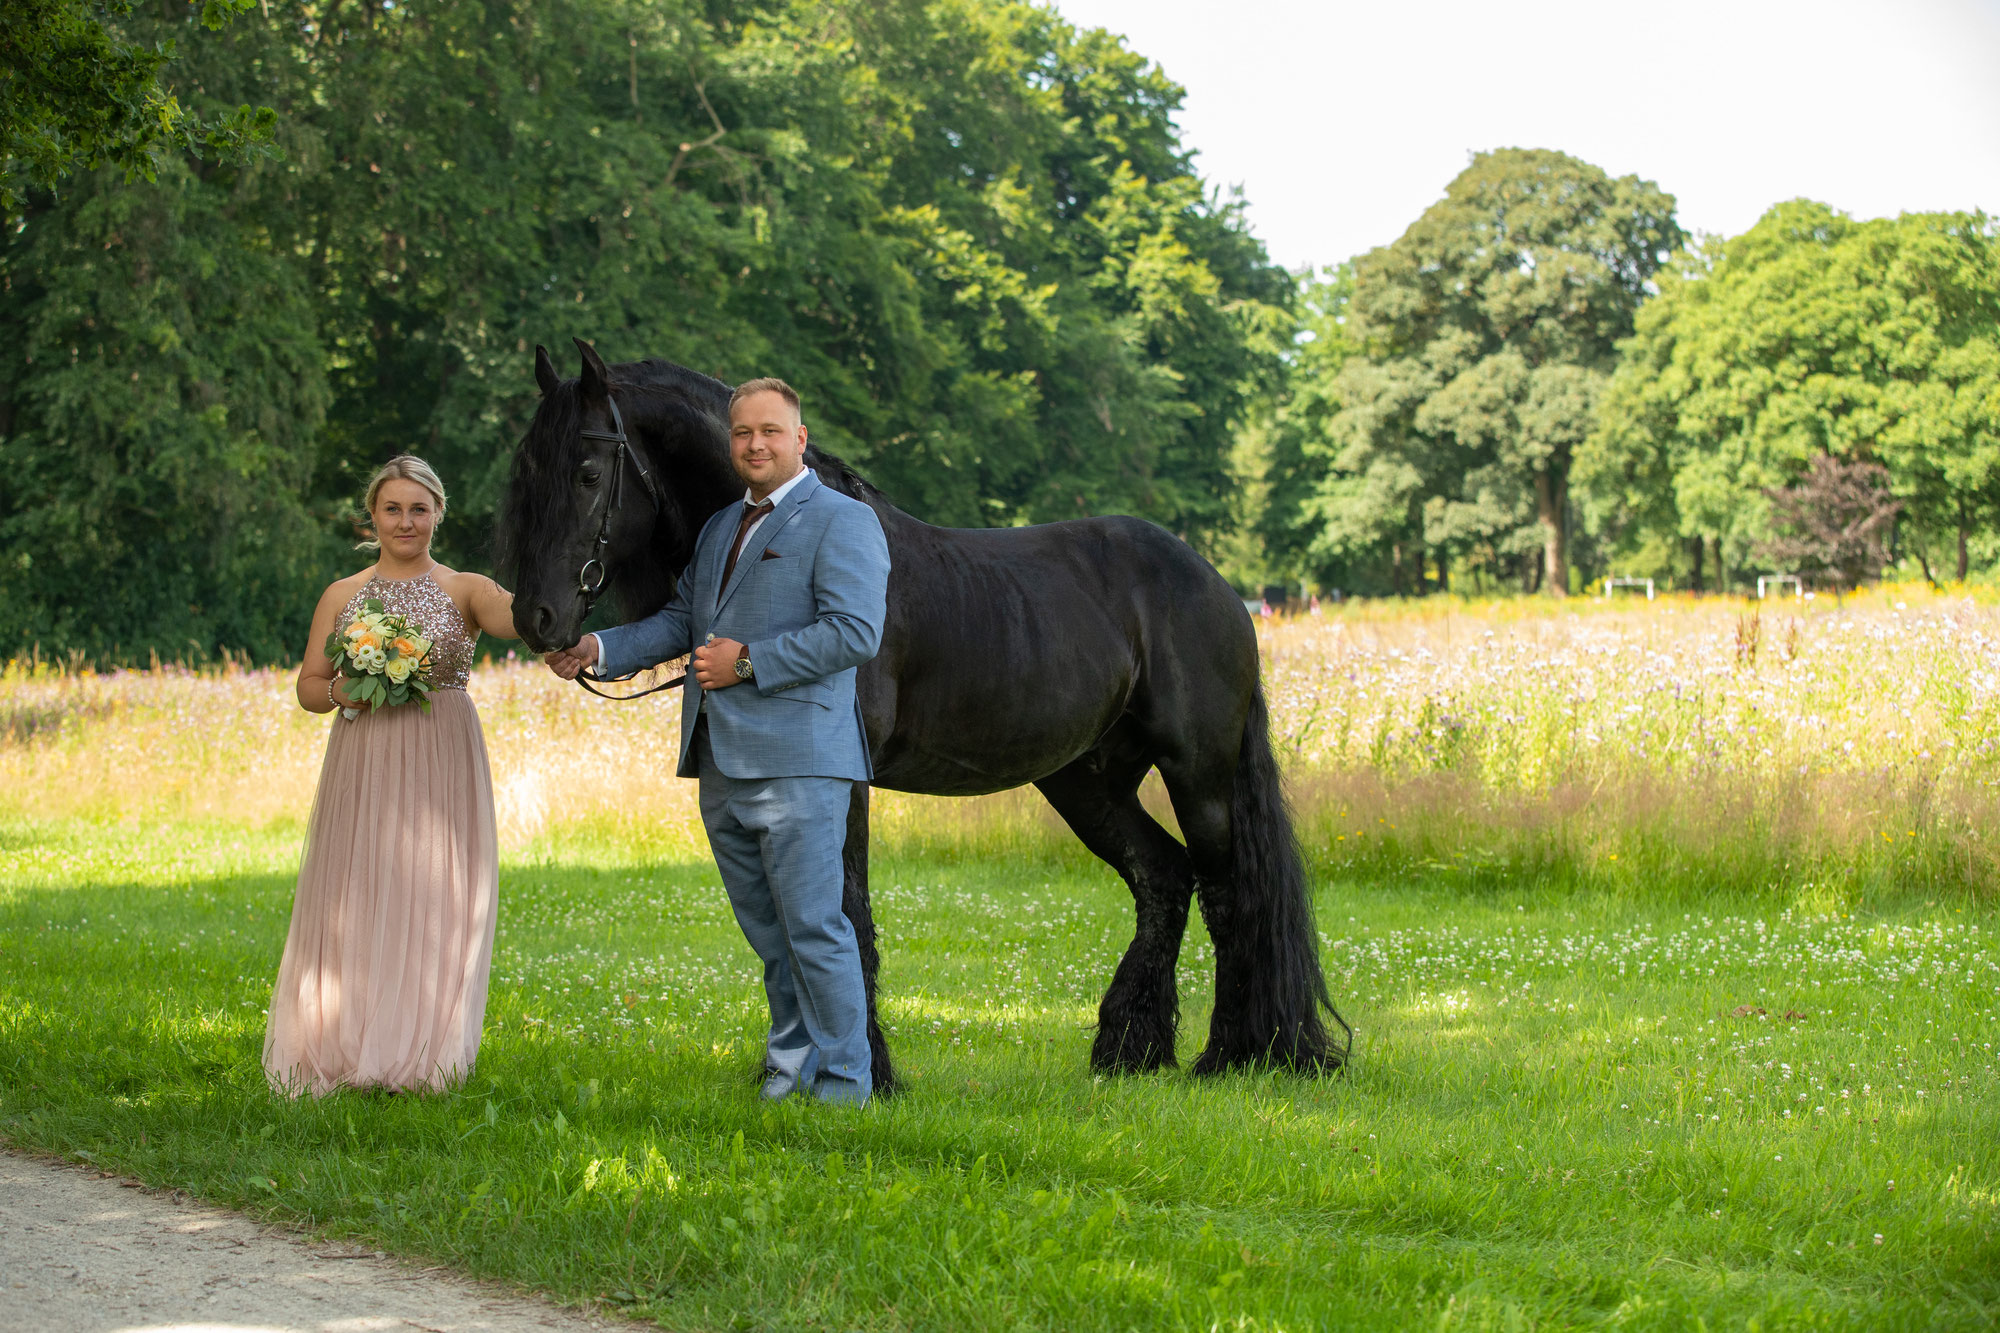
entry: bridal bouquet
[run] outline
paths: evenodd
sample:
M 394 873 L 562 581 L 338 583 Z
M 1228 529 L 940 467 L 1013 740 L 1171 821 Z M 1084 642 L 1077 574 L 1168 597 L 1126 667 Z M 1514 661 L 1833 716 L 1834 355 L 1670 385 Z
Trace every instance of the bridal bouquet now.
M 330 634 L 324 651 L 335 662 L 337 674 L 345 678 L 347 696 L 374 709 L 415 703 L 428 711 L 432 644 L 419 625 L 402 615 L 386 611 L 381 600 L 368 599 L 343 633 Z M 358 708 L 344 708 L 343 715 L 350 719 L 358 715 Z

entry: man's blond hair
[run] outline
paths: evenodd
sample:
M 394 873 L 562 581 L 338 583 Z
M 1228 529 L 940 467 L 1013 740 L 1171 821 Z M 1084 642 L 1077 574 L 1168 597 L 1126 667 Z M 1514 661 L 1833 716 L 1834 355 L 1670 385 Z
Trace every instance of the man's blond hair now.
M 799 395 L 786 381 L 775 377 L 760 377 L 747 381 L 736 387 L 732 394 L 729 405 L 732 412 L 735 406 L 744 399 L 762 392 L 775 392 L 790 405 L 796 416 L 802 416 Z

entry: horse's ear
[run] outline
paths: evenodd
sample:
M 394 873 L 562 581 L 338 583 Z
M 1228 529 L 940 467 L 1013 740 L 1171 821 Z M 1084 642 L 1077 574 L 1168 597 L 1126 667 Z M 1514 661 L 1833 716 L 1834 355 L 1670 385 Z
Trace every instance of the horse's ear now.
M 608 396 L 609 374 L 605 364 L 591 345 L 578 338 L 572 338 L 582 357 L 581 387 L 588 396 Z
M 537 343 L 535 362 L 535 375 L 541 394 L 545 397 L 553 393 L 559 386 L 560 378 L 545 347 Z

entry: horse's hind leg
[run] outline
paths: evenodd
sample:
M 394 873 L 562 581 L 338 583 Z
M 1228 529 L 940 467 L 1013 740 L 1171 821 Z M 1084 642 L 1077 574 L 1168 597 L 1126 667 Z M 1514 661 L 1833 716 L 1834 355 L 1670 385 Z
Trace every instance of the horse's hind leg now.
M 1174 1065 L 1178 1010 L 1176 967 L 1193 889 L 1193 869 L 1183 848 L 1144 809 L 1138 797 L 1139 782 L 1151 764 L 1135 759 L 1112 767 L 1101 752 L 1093 752 L 1036 784 L 1088 849 L 1117 870 L 1135 896 L 1136 932 L 1102 1001 L 1090 1063 L 1099 1072 L 1141 1072 Z
M 1329 1001 L 1322 972 L 1305 871 L 1267 737 L 1267 714 L 1260 690 L 1254 693 L 1239 735 L 1203 735 L 1159 764 L 1195 869 L 1202 913 L 1215 949 L 1216 989 L 1208 1043 L 1192 1068 L 1199 1075 L 1268 1062 L 1300 1070 L 1326 1070 L 1343 1064 L 1345 1050 L 1331 1042 L 1320 1015 L 1323 1008 L 1340 1021 Z
M 880 962 L 870 901 L 868 877 L 870 785 L 856 782 L 852 790 L 843 855 L 843 887 L 842 910 L 855 932 L 862 966 L 867 1006 L 867 1026 L 871 1052 L 871 1074 L 874 1094 L 885 1096 L 895 1092 L 895 1077 L 887 1045 L 877 1017 L 877 980 Z

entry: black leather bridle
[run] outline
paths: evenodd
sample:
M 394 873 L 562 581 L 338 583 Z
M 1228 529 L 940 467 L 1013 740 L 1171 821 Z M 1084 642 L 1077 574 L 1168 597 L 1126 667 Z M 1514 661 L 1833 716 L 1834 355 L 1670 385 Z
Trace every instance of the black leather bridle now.
M 579 433 L 582 439 L 607 441 L 613 445 L 610 482 L 596 540 L 578 575 L 578 589 L 585 599 L 585 619 L 608 584 L 608 567 L 604 559 L 608 549 L 611 525 L 620 505 L 625 467 L 628 462 L 652 504 L 656 521 L 665 506 L 657 485 L 637 451 L 631 446 L 616 399 L 607 391 L 606 398 L 613 429 L 607 432 L 582 428 Z M 586 691 L 605 699 L 623 702 L 684 684 L 684 675 L 629 696 L 607 695 L 594 686 L 614 681 L 586 671 L 574 678 Z M 615 680 L 630 680 L 630 675 Z

